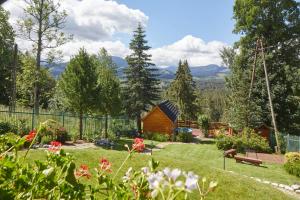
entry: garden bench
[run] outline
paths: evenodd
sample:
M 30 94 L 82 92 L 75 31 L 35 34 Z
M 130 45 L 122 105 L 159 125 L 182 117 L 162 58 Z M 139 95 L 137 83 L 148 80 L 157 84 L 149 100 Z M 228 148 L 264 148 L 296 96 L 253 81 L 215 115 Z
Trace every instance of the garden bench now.
M 237 163 L 241 163 L 245 162 L 256 165 L 256 166 L 260 166 L 258 165 L 262 164 L 262 160 L 257 159 L 248 157 L 236 156 L 234 157 Z
M 225 150 L 224 155 L 225 157 L 229 157 L 233 158 L 237 153 L 236 154 L 236 149 L 230 149 L 226 151 Z

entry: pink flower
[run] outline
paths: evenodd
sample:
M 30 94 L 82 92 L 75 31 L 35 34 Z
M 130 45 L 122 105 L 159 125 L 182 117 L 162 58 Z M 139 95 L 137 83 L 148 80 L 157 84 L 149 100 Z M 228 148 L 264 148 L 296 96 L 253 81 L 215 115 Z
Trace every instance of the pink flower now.
M 91 176 L 91 174 L 90 174 L 88 166 L 84 164 L 82 164 L 79 169 L 75 171 L 75 176 L 79 178 L 81 177 L 85 177 L 89 179 Z
M 136 138 L 135 137 L 134 142 L 132 145 L 132 149 L 138 151 L 136 152 L 141 152 L 143 151 L 145 147 L 144 140 L 141 138 Z
M 110 173 L 113 171 L 110 169 L 112 164 L 107 160 L 109 159 L 107 159 L 103 157 L 103 159 L 102 157 L 99 163 L 100 167 L 101 170 L 106 171 Z
M 56 141 L 53 141 L 49 144 L 51 145 L 48 149 L 49 151 L 56 152 L 60 150 L 62 145 L 60 142 Z

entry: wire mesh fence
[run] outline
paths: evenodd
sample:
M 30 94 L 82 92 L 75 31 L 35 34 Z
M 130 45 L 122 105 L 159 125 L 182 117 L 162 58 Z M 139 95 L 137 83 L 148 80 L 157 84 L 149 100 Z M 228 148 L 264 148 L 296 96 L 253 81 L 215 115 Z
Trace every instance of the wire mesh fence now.
M 9 122 L 14 125 L 19 126 L 22 124 L 32 129 L 37 128 L 38 124 L 47 120 L 51 119 L 57 122 L 67 130 L 70 135 L 78 135 L 79 125 L 79 116 L 74 114 L 61 112 L 61 113 L 40 112 L 38 116 L 32 111 L 28 110 L 24 111 L 24 110 L 21 111 L 11 112 L 8 110 L 0 110 L 0 121 Z M 93 138 L 100 135 L 103 131 L 105 126 L 105 118 L 101 116 L 91 116 L 85 115 L 83 118 L 83 136 L 86 138 Z M 117 117 L 108 117 L 108 130 L 114 130 L 118 128 L 127 130 L 134 129 L 135 125 L 133 121 L 124 116 Z
M 284 133 L 280 133 L 280 138 L 282 145 L 284 145 L 286 152 L 300 152 L 300 136 L 296 135 L 293 135 Z M 271 133 L 270 138 L 270 145 L 273 149 L 275 145 L 276 147 L 276 139 L 274 133 Z

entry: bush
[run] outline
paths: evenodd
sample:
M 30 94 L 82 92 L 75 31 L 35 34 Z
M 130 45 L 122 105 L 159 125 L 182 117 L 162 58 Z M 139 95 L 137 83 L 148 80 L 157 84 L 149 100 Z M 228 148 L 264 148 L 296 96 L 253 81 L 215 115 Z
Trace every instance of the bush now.
M 200 125 L 203 132 L 204 132 L 204 136 L 207 137 L 208 137 L 209 121 L 209 120 L 208 116 L 204 115 L 200 115 L 198 118 L 199 127 Z
M 176 137 L 176 141 L 180 142 L 189 143 L 193 141 L 193 137 L 192 132 L 180 132 L 178 133 L 177 133 Z
M 165 142 L 170 140 L 170 136 L 168 134 L 156 132 L 147 132 L 145 133 L 144 134 L 144 138 L 150 140 L 158 141 L 161 142 Z
M 290 174 L 300 177 L 300 153 L 292 152 L 293 153 L 289 153 L 285 154 L 285 159 L 286 161 L 284 165 L 285 170 Z
M 234 137 L 230 136 L 226 136 L 225 134 L 220 134 L 217 136 L 217 140 L 216 142 L 217 148 L 222 150 L 226 150 L 230 149 L 234 147 Z
M 0 124 L 0 135 L 1 135 L 11 132 L 16 133 L 18 129 L 16 126 L 8 122 L 5 122 L 1 121 Z
M 243 153 L 248 149 L 254 150 L 257 152 L 267 152 L 265 153 L 271 152 L 271 148 L 270 148 L 267 140 L 263 137 L 254 132 L 255 131 L 247 128 L 242 131 L 242 133 L 233 136 L 229 136 L 222 134 L 221 134 L 217 137 L 217 141 L 216 144 L 218 149 L 227 150 L 232 148 L 236 148 L 237 152 Z
M 56 129 L 54 134 L 56 135 L 56 141 L 58 141 L 64 144 L 65 142 L 71 139 L 71 138 L 68 133 L 66 129 L 64 127 L 60 127 Z

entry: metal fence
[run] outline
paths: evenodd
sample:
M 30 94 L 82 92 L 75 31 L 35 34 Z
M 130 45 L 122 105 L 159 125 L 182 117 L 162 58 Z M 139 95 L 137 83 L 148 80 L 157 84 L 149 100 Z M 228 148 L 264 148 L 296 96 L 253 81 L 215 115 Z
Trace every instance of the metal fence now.
M 38 124 L 45 121 L 49 119 L 55 120 L 57 122 L 67 130 L 70 135 L 77 135 L 79 128 L 79 116 L 73 114 L 67 113 L 39 113 L 39 115 L 34 114 L 34 112 L 23 111 L 19 112 L 11 112 L 7 110 L 2 110 L 0 113 L 0 121 L 9 122 L 19 127 L 22 124 L 32 129 L 37 128 Z M 103 130 L 105 126 L 105 118 L 101 116 L 89 116 L 87 115 L 83 117 L 83 136 L 87 138 L 92 138 L 100 134 Z M 116 127 L 129 130 L 135 128 L 135 125 L 133 121 L 124 116 L 118 117 L 108 117 L 108 129 L 112 130 Z
M 282 142 L 282 144 L 286 150 L 286 152 L 300 152 L 300 136 L 296 135 L 287 134 L 283 133 L 280 133 L 280 139 Z M 274 133 L 271 133 L 270 138 L 270 145 L 273 149 L 275 145 L 276 147 L 276 141 Z

